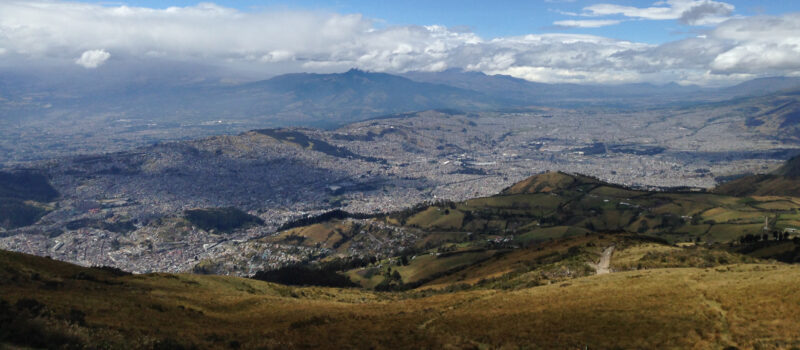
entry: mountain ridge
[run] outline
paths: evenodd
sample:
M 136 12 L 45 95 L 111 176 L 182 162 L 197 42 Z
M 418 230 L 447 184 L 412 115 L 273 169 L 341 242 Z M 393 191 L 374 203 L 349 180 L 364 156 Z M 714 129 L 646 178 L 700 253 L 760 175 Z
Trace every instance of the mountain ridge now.
M 789 196 L 800 197 L 800 156 L 795 156 L 789 160 L 779 168 L 767 174 L 753 175 L 747 176 L 722 184 L 715 189 L 714 192 L 724 194 L 740 196 Z

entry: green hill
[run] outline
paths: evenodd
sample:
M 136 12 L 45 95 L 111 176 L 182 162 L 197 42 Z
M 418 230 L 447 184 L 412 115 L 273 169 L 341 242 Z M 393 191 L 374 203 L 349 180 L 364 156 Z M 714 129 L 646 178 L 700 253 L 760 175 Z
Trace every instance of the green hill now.
M 690 243 L 694 250 L 658 250 L 639 257 L 620 268 L 707 267 L 736 262 L 748 262 L 754 257 L 794 263 L 800 255 L 800 237 L 795 233 L 785 233 L 800 228 L 800 198 L 785 196 L 749 196 L 741 197 L 701 192 L 656 192 L 631 189 L 583 176 L 556 172 L 549 172 L 528 178 L 494 196 L 457 202 L 440 202 L 416 207 L 412 209 L 355 220 L 339 216 L 308 225 L 293 227 L 261 241 L 272 243 L 329 249 L 332 254 L 313 259 L 304 264 L 325 273 L 338 271 L 363 288 L 381 290 L 437 289 L 530 286 L 594 274 L 590 264 L 599 258 L 603 249 L 611 245 L 627 245 L 631 242 L 655 242 L 665 247 Z M 391 242 L 399 246 L 393 253 L 374 248 L 376 242 Z M 764 230 L 765 217 L 769 218 L 769 228 Z M 399 241 L 397 232 L 403 232 L 405 239 Z M 358 256 L 356 262 L 341 259 Z
M 573 175 L 561 172 L 548 172 L 538 175 L 532 176 L 509 187 L 500 193 L 505 195 L 533 193 L 546 193 L 573 188 L 580 186 L 588 186 L 600 184 L 600 181 L 592 178 L 580 175 Z
M 323 249 L 328 251 L 300 263 L 325 272 L 340 272 L 362 287 L 370 289 L 399 290 L 430 287 L 438 284 L 442 287 L 465 283 L 472 287 L 480 280 L 497 278 L 525 270 L 520 267 L 492 270 L 494 274 L 470 272 L 489 261 L 495 263 L 530 249 L 540 249 L 546 245 L 604 235 L 618 239 L 650 240 L 668 245 L 696 243 L 714 251 L 733 253 L 794 263 L 800 255 L 800 234 L 800 198 L 788 196 L 736 196 L 705 192 L 647 191 L 627 188 L 587 177 L 557 172 L 549 172 L 528 178 L 508 188 L 498 195 L 459 202 L 440 202 L 418 206 L 407 210 L 368 217 L 349 218 L 347 213 L 291 226 L 275 235 L 258 239 L 258 245 L 276 244 L 288 247 Z M 569 268 L 569 277 L 586 275 L 586 263 L 599 253 L 598 248 L 588 250 L 576 245 L 579 255 L 572 254 L 572 265 L 546 260 L 535 264 L 538 270 Z M 207 266 L 243 265 L 249 262 L 225 257 L 200 261 L 194 271 L 215 272 Z M 698 261 L 712 261 L 712 253 L 702 256 Z M 650 261 L 638 261 L 632 266 L 650 266 Z M 741 261 L 727 256 L 720 261 Z M 562 256 L 569 247 L 565 247 L 556 256 Z M 593 243 L 598 247 L 611 243 Z M 764 228 L 765 217 L 770 225 Z M 402 257 L 407 261 L 397 265 Z M 540 281 L 552 278 L 533 278 Z
M 390 214 L 386 220 L 430 232 L 470 233 L 481 235 L 500 235 L 513 236 L 515 241 L 522 243 L 533 242 L 589 232 L 632 233 L 661 238 L 674 243 L 687 240 L 724 243 L 736 240 L 742 235 L 761 233 L 765 216 L 775 223 L 772 229 L 794 228 L 800 225 L 795 211 L 800 210 L 800 200 L 789 196 L 748 196 L 740 197 L 715 193 L 691 192 L 648 191 L 630 189 L 582 176 L 551 172 L 534 176 L 510 187 L 498 195 L 447 204 L 437 204 L 416 212 Z

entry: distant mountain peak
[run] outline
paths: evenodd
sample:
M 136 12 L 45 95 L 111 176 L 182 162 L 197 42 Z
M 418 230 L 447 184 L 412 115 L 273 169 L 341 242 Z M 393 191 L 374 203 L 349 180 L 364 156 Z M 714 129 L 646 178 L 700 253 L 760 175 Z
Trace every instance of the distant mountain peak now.
M 356 68 L 352 68 L 347 71 L 348 72 L 342 73 L 345 75 L 367 75 L 373 73 Z

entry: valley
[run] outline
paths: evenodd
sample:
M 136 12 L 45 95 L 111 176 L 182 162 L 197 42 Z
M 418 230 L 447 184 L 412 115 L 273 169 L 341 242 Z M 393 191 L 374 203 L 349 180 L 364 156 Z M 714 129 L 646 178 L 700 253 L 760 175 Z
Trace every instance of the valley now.
M 536 107 L 513 111 L 464 111 L 439 109 L 373 118 L 329 130 L 306 128 L 257 128 L 236 134 L 153 144 L 128 150 L 21 163 L 0 170 L 0 344 L 27 347 L 237 348 L 444 347 L 606 348 L 610 347 L 791 348 L 800 346 L 796 285 L 800 255 L 799 149 L 791 128 L 793 104 L 777 110 L 768 106 L 794 97 L 782 93 L 715 104 L 627 112 Z
M 688 188 L 711 188 L 719 178 L 745 173 L 762 173 L 778 167 L 782 158 L 798 152 L 793 140 L 779 141 L 744 128 L 746 116 L 737 105 L 612 114 L 554 109 L 510 113 L 492 112 L 469 113 L 441 110 L 405 114 L 355 123 L 335 130 L 303 129 L 259 129 L 232 136 L 217 136 L 191 141 L 169 142 L 127 151 L 30 163 L 25 168 L 46 176 L 60 195 L 55 201 L 41 201 L 39 205 L 49 208 L 34 225 L 2 225 L 0 247 L 87 265 L 111 265 L 138 272 L 163 271 L 191 271 L 198 262 L 232 254 L 254 244 L 268 256 L 270 266 L 278 267 L 326 253 L 317 248 L 258 243 L 285 223 L 337 209 L 366 215 L 406 209 L 419 203 L 446 200 L 456 201 L 492 195 L 517 181 L 546 170 L 562 170 L 595 176 L 602 180 L 639 189 Z M 221 233 L 200 228 L 184 220 L 184 212 L 191 209 L 235 207 L 259 218 L 262 224 Z M 216 272 L 249 275 L 258 270 L 247 268 Z

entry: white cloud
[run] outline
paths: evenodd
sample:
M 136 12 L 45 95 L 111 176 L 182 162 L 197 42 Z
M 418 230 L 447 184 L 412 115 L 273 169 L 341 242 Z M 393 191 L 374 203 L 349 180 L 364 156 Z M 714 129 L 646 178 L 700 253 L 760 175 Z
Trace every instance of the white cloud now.
M 83 52 L 79 58 L 75 60 L 75 63 L 88 69 L 93 68 L 97 68 L 110 58 L 110 53 L 104 50 L 99 50 L 88 50 Z
M 560 27 L 579 28 L 595 28 L 613 25 L 619 24 L 622 21 L 618 20 L 563 20 L 559 21 L 555 21 L 553 24 Z
M 285 11 L 244 12 L 212 4 L 156 9 L 45 1 L 22 1 L 0 0 L 0 47 L 7 53 L 0 57 L 0 63 L 13 66 L 10 60 L 73 63 L 89 68 L 101 65 L 114 53 L 115 66 L 162 60 L 200 64 L 225 70 L 258 72 L 262 75 L 300 71 L 333 72 L 353 68 L 394 73 L 416 70 L 436 71 L 454 67 L 491 73 L 500 73 L 543 82 L 601 83 L 646 81 L 655 82 L 681 81 L 702 84 L 716 84 L 761 75 L 797 75 L 800 70 L 800 42 L 800 14 L 730 19 L 697 36 L 660 45 L 654 45 L 587 35 L 553 33 L 484 39 L 472 33 L 436 25 L 384 26 L 357 14 Z M 697 23 L 724 15 L 728 4 L 706 1 L 673 0 L 642 9 L 630 8 L 591 7 L 595 13 L 613 13 L 642 18 L 662 17 Z M 577 26 L 606 24 L 617 20 L 594 19 L 562 23 Z
M 720 23 L 729 18 L 735 8 L 733 5 L 723 2 L 707 0 L 667 0 L 654 3 L 654 6 L 643 8 L 610 4 L 597 4 L 584 8 L 584 14 L 590 16 L 598 16 L 621 15 L 632 18 L 655 20 L 681 20 L 682 23 L 692 25 L 710 25 Z
M 800 71 L 800 37 L 800 14 L 794 14 L 781 17 L 756 17 L 744 19 L 731 20 L 722 24 L 709 33 L 712 37 L 730 43 L 730 48 L 716 56 L 710 64 L 711 69 L 719 73 L 750 73 L 766 71 L 780 73 L 795 73 Z
M 264 55 L 259 59 L 263 62 L 272 63 L 277 62 L 281 62 L 290 60 L 294 58 L 294 56 L 291 52 L 283 50 L 275 50 Z

